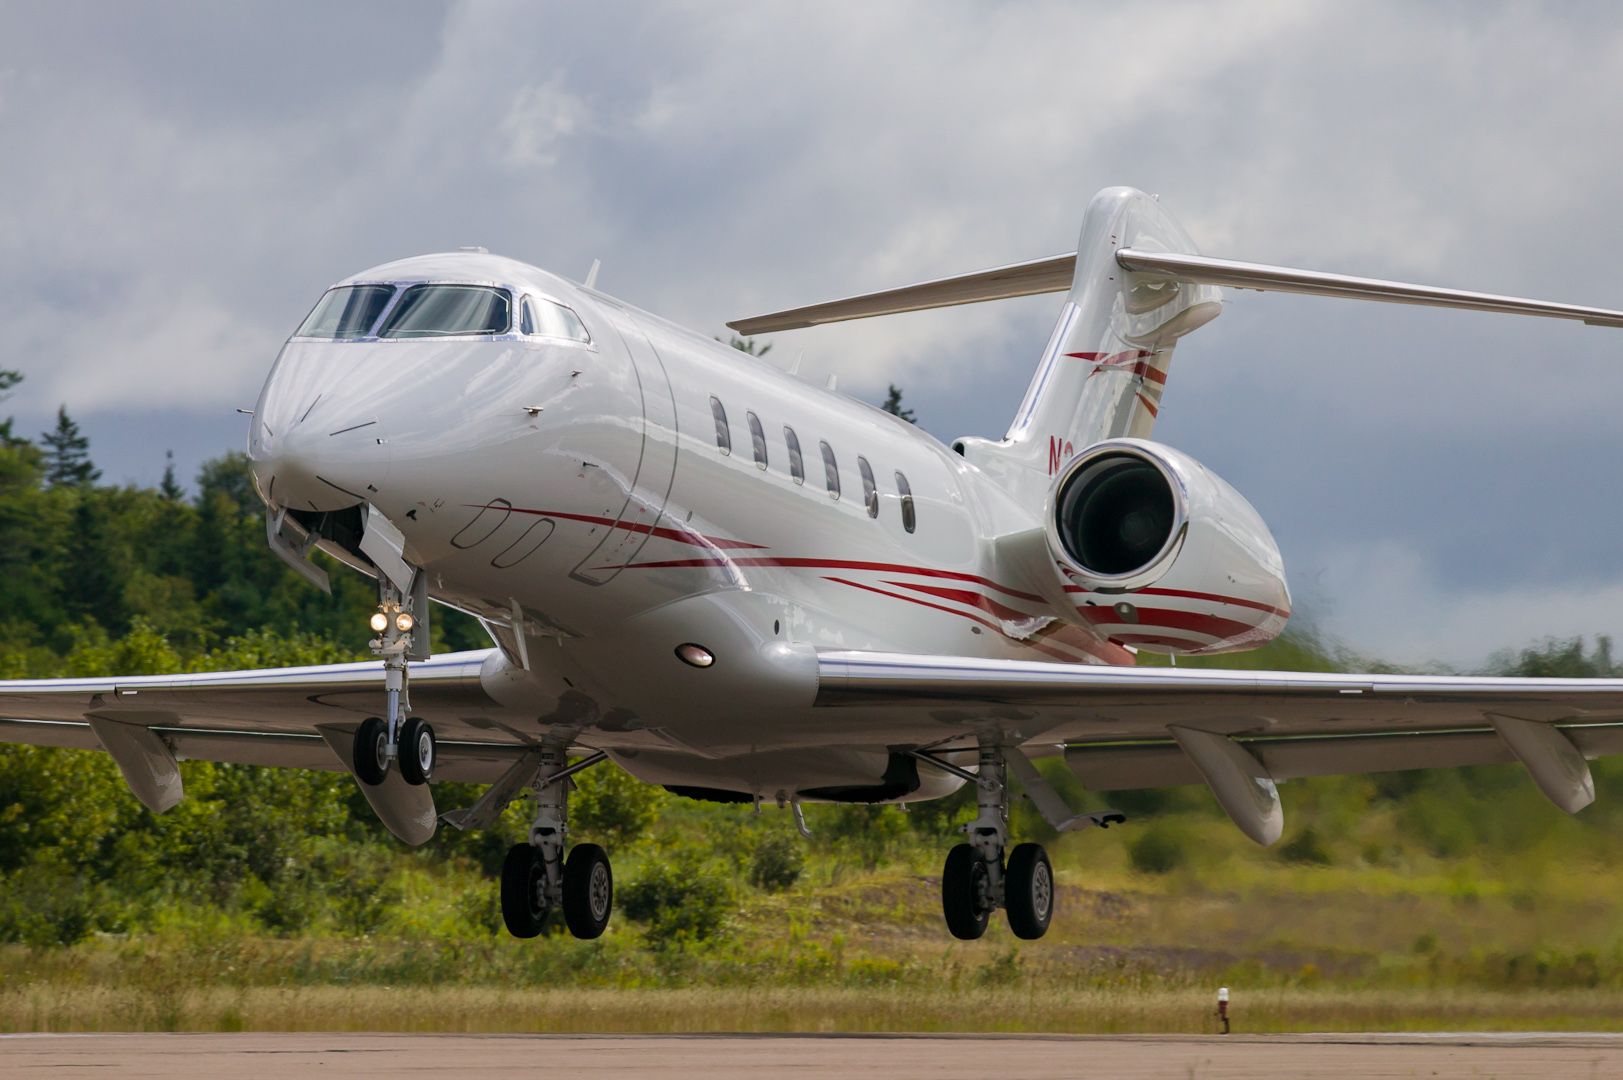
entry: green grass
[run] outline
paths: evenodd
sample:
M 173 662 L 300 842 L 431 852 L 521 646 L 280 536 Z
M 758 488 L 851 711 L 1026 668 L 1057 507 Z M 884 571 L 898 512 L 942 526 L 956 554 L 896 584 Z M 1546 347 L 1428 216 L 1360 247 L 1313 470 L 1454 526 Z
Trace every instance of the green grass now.
M 1018 942 L 998 921 L 979 943 L 954 942 L 941 929 L 933 853 L 920 849 L 873 870 L 823 856 L 812 858 L 800 883 L 781 894 L 741 889 L 719 938 L 654 944 L 641 926 L 619 917 L 601 941 L 507 939 L 479 909 L 495 902 L 493 885 L 471 869 L 406 862 L 392 893 L 400 900 L 371 936 L 327 931 L 277 938 L 201 909 L 175 908 L 162 930 L 127 936 L 100 934 L 70 948 L 0 947 L 0 1030 L 941 1031 L 1199 1032 L 1208 1030 L 1217 986 L 1232 987 L 1235 1016 L 1245 1031 L 1368 1030 L 1623 1029 L 1623 931 L 1615 917 L 1616 869 L 1533 875 L 1534 885 L 1474 860 L 1411 858 L 1393 865 L 1298 866 L 1258 848 L 1230 844 L 1226 827 L 1200 814 L 1164 817 L 1191 855 L 1169 874 L 1135 873 L 1121 843 L 1097 834 L 1069 835 L 1052 846 L 1061 871 L 1060 915 L 1043 942 Z
M 878 993 L 868 989 L 817 987 L 647 989 L 635 990 L 512 988 L 477 986 L 430 987 L 174 988 L 153 993 L 126 987 L 77 987 L 47 983 L 0 992 L 0 1013 L 7 1031 L 236 1031 L 635 1032 L 639 1033 L 953 1031 L 1108 1033 L 1202 1033 L 1215 1031 L 1212 993 L 1195 989 L 1106 990 L 1060 986 L 980 987 L 972 991 L 924 987 Z M 1623 1031 L 1623 992 L 1570 990 L 1523 993 L 1448 990 L 1436 992 L 1279 988 L 1236 994 L 1230 1011 L 1237 1032 L 1339 1031 L 1528 1030 Z

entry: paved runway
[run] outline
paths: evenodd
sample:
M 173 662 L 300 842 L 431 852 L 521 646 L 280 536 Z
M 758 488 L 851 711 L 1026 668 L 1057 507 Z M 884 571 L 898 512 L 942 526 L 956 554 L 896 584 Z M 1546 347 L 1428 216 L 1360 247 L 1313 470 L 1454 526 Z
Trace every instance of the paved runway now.
M 224 1077 L 247 1080 L 326 1074 L 351 1078 L 441 1074 L 459 1077 L 510 1076 L 517 1070 L 556 1069 L 563 1075 L 663 1078 L 698 1075 L 713 1080 L 790 1074 L 858 1078 L 1092 1078 L 1172 1077 L 1223 1080 L 1267 1076 L 1506 1078 L 1558 1076 L 1574 1080 L 1623 1076 L 1623 1034 L 1454 1034 L 1211 1036 L 742 1035 L 648 1036 L 293 1034 L 164 1034 L 0 1035 L 0 1077 Z

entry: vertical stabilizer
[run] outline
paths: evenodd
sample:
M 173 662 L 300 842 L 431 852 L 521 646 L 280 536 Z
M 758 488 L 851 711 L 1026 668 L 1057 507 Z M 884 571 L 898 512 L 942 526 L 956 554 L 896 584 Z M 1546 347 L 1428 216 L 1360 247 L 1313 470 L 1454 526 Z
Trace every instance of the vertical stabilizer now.
M 1129 187 L 1112 187 L 1099 192 L 1088 205 L 1081 230 L 1072 285 L 1014 422 L 1001 442 L 971 438 L 958 441 L 964 455 L 1025 501 L 1042 499 L 1050 479 L 1071 457 L 1093 443 L 1115 437 L 1149 437 L 1159 409 L 1176 340 L 1210 321 L 1220 312 L 1220 291 L 1214 286 L 1124 271 L 1115 258 L 1122 248 L 1162 253 L 1199 254 L 1191 239 L 1154 198 Z

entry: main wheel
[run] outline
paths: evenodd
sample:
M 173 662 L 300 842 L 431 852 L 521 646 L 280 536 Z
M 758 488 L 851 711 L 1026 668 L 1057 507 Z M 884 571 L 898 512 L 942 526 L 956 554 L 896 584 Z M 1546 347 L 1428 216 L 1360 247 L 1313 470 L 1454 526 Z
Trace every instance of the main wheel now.
M 387 725 L 381 718 L 371 717 L 362 722 L 355 735 L 352 757 L 355 774 L 362 782 L 370 786 L 383 784 L 388 768 L 387 743 Z
M 986 931 L 991 911 L 988 894 L 989 879 L 985 862 L 969 843 L 960 843 L 952 848 L 945 862 L 942 879 L 942 899 L 943 911 L 949 931 L 957 938 L 964 940 L 978 940 Z
M 420 785 L 426 783 L 432 776 L 436 760 L 436 740 L 430 725 L 419 717 L 411 717 L 402 725 L 399 737 L 399 763 L 402 777 L 409 785 Z
M 1043 937 L 1051 923 L 1055 893 L 1053 873 L 1050 862 L 1043 847 L 1033 842 L 1015 846 L 1008 856 L 1005 877 L 1005 899 L 1007 918 L 1011 930 L 1019 938 L 1033 940 Z
M 504 860 L 501 878 L 501 903 L 504 922 L 510 934 L 518 938 L 534 938 L 542 932 L 548 911 L 545 894 L 545 869 L 540 851 L 531 844 L 521 842 L 511 848 Z
M 569 853 L 563 872 L 563 911 L 566 925 L 574 937 L 581 939 L 596 939 L 606 930 L 612 909 L 613 884 L 610 863 L 605 851 L 596 844 L 584 843 L 575 846 Z

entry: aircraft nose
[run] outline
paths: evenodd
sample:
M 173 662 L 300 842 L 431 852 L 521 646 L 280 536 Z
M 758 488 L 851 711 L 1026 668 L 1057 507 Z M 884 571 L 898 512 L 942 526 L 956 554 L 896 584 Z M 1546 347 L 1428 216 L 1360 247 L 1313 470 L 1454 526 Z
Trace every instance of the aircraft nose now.
M 259 490 L 270 506 L 285 506 L 295 510 L 337 511 L 371 501 L 381 492 L 387 479 L 389 454 L 382 423 L 376 417 L 339 417 L 313 408 L 284 431 L 276 431 L 263 421 L 258 422 L 249 454 Z

